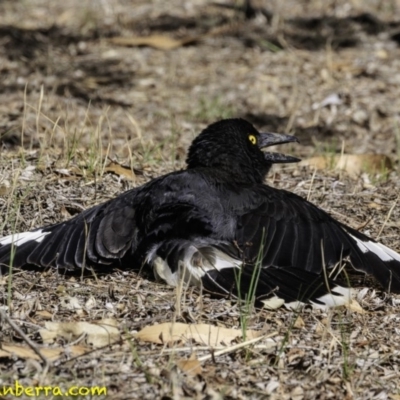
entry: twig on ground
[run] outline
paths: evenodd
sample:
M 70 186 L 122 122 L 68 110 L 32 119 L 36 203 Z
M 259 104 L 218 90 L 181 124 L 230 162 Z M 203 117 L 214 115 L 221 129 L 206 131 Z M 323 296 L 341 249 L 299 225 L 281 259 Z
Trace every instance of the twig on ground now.
M 35 343 L 31 341 L 18 325 L 17 326 L 14 322 L 7 314 L 4 310 L 0 309 L 0 312 L 1 318 L 5 320 L 11 327 L 27 344 L 34 352 L 42 360 L 44 364 L 42 374 L 40 381 L 40 385 L 41 385 L 43 380 L 47 373 L 50 366 L 50 364 L 48 360 L 40 351 L 37 347 Z
M 263 339 L 265 339 L 273 337 L 278 335 L 278 332 L 274 332 L 270 334 L 269 335 L 257 337 L 246 341 L 218 351 L 214 352 L 213 353 L 199 358 L 198 361 L 203 362 L 221 355 L 233 352 L 239 349 L 255 343 Z

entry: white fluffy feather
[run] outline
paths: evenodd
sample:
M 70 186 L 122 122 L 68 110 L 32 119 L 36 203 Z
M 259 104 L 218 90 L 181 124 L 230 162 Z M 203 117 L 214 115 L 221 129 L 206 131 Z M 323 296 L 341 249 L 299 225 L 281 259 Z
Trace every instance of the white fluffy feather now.
M 185 250 L 185 254 L 183 258 L 179 263 L 178 270 L 172 273 L 171 269 L 167 262 L 159 257 L 156 256 L 157 247 L 154 247 L 147 255 L 146 262 L 152 263 L 154 272 L 157 279 L 161 279 L 171 286 L 177 286 L 178 282 L 181 280 L 192 285 L 200 286 L 202 277 L 209 271 L 214 270 L 220 271 L 226 268 L 238 267 L 241 265 L 241 261 L 231 257 L 217 249 L 214 249 L 215 262 L 211 264 L 206 258 L 202 257 L 201 260 L 201 265 L 193 265 L 193 255 L 200 250 L 195 246 L 191 245 Z

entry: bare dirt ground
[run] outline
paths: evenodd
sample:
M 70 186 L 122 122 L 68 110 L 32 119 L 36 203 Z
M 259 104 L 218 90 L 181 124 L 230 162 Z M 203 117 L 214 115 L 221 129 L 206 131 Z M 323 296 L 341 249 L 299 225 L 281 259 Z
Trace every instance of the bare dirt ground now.
M 337 218 L 400 251 L 399 165 L 400 139 L 400 2 L 395 0 L 343 1 L 295 0 L 254 1 L 246 14 L 237 1 L 155 1 L 0 0 L 0 236 L 60 221 L 161 174 L 184 166 L 186 148 L 194 136 L 210 122 L 228 116 L 246 117 L 260 129 L 297 134 L 302 143 L 286 150 L 304 158 L 321 154 L 328 158 L 337 153 L 386 154 L 393 162 L 392 172 L 371 173 L 366 166 L 360 175 L 295 166 L 276 168 L 267 183 L 304 195 Z M 1 320 L 0 341 L 0 391 L 18 382 L 26 387 L 49 386 L 105 386 L 111 399 L 263 399 L 400 399 L 400 296 L 382 293 L 379 288 L 359 292 L 357 299 L 363 310 L 337 309 L 328 312 L 307 308 L 299 312 L 258 310 L 245 314 L 242 308 L 228 299 L 217 300 L 191 289 L 177 297 L 177 291 L 125 271 L 85 278 L 64 276 L 53 271 L 13 271 L 13 275 L 0 277 L 1 308 L 20 330 L 13 328 L 6 317 Z M 256 343 L 233 349 L 242 339 L 213 346 L 191 342 L 168 344 L 143 343 L 133 336 L 140 329 L 161 322 L 203 323 L 230 328 L 243 328 L 243 316 L 247 327 L 266 335 Z M 58 336 L 48 345 L 39 331 L 49 322 L 92 322 L 107 318 L 117 327 L 117 343 L 96 347 L 87 334 Z M 49 348 L 60 353 L 48 366 L 36 355 L 29 353 L 28 338 L 39 352 Z M 182 359 L 202 360 L 194 372 L 182 366 Z M 152 46 L 136 46 L 138 39 L 159 34 Z M 224 345 L 232 348 L 228 354 L 216 354 Z M 178 40 L 168 50 L 165 37 Z

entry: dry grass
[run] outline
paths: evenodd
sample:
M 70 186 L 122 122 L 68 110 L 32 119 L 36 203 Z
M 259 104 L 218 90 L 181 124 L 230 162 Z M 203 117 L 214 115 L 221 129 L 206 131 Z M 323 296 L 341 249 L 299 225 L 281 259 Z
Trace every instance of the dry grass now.
M 384 153 L 396 160 L 399 153 L 398 127 L 400 123 L 400 50 L 395 39 L 400 27 L 398 1 L 265 1 L 274 15 L 268 25 L 260 14 L 255 20 L 245 20 L 240 12 L 199 0 L 188 2 L 155 2 L 117 0 L 95 3 L 72 0 L 56 2 L 41 0 L 0 2 L 0 53 L 2 78 L 0 84 L 0 236 L 62 220 L 163 173 L 183 167 L 186 148 L 196 133 L 206 124 L 221 117 L 236 115 L 246 117 L 265 129 L 296 132 L 303 144 L 289 149 L 299 155 L 341 153 L 344 140 L 345 153 Z M 247 328 L 278 335 L 218 356 L 218 348 L 192 343 L 169 345 L 145 344 L 134 339 L 133 334 L 144 326 L 167 321 L 201 323 L 240 328 L 243 312 L 234 301 L 212 299 L 191 288 L 182 291 L 178 308 L 175 290 L 122 271 L 90 277 L 64 276 L 54 271 L 13 271 L 13 275 L 0 277 L 1 308 L 22 331 L 15 330 L 4 318 L 1 322 L 0 342 L 27 346 L 27 338 L 39 349 L 49 347 L 66 349 L 62 357 L 46 366 L 41 360 L 0 356 L 0 389 L 17 381 L 26 386 L 107 386 L 110 399 L 185 398 L 270 399 L 399 399 L 399 357 L 400 347 L 399 312 L 400 296 L 383 294 L 379 289 L 360 292 L 358 300 L 366 312 L 338 309 L 326 312 L 309 308 L 295 313 L 283 309 L 275 312 L 259 310 L 245 316 Z M 400 208 L 396 204 L 400 182 L 399 172 L 353 178 L 331 171 L 318 171 L 290 166 L 275 169 L 268 183 L 307 197 L 338 219 L 371 235 L 398 251 Z M 121 341 L 92 351 L 86 337 L 56 340 L 52 345 L 43 344 L 39 332 L 46 322 L 96 321 L 113 317 L 121 333 Z M 111 45 L 107 38 L 118 36 L 129 37 L 156 33 L 181 38 L 197 35 L 202 38 L 192 44 L 169 51 Z M 180 359 L 202 358 L 202 372 L 194 376 L 178 368 Z M 334 92 L 343 99 L 340 105 L 321 108 L 312 107 Z M 125 166 L 125 172 L 106 170 L 111 159 Z M 73 346 L 84 346 L 85 354 L 75 356 L 68 351 Z

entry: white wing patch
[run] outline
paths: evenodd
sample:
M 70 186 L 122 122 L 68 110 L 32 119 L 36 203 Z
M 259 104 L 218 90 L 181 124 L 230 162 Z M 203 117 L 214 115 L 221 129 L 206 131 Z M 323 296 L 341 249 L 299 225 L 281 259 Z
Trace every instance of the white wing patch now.
M 314 307 L 319 309 L 326 310 L 329 308 L 337 307 L 350 304 L 352 300 L 353 294 L 353 289 L 340 286 L 335 286 L 331 291 L 331 293 L 328 293 L 316 299 L 318 303 L 310 300 L 310 304 Z M 293 302 L 284 303 L 285 308 L 293 311 L 297 311 L 303 308 L 307 303 L 299 301 L 291 301 Z
M 298 311 L 302 309 L 308 303 L 306 303 L 299 301 L 293 301 L 284 304 L 285 308 L 292 311 Z
M 0 245 L 4 245 L 13 244 L 16 246 L 18 246 L 30 241 L 35 241 L 39 243 L 43 240 L 45 236 L 51 233 L 52 232 L 44 232 L 41 230 L 37 230 L 32 232 L 27 232 L 12 234 L 3 238 L 0 239 Z
M 383 261 L 390 261 L 395 260 L 400 261 L 400 254 L 399 254 L 387 247 L 382 244 L 371 241 L 363 241 L 359 239 L 352 235 L 350 235 L 356 242 L 360 250 L 364 253 L 371 252 L 375 254 Z
M 320 304 L 315 302 L 309 301 L 317 308 L 326 309 L 328 308 L 337 307 L 345 305 L 350 304 L 352 297 L 353 292 L 350 288 L 346 288 L 341 286 L 335 286 L 331 291 L 331 293 L 328 293 L 316 299 L 323 304 Z

